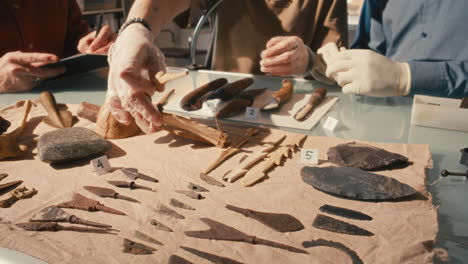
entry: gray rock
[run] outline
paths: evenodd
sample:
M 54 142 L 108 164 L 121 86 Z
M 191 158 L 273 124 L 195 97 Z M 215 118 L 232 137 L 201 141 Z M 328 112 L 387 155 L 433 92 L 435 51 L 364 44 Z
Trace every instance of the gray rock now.
M 70 128 L 65 128 L 45 133 L 39 138 L 37 148 L 38 146 L 39 157 L 42 161 L 50 163 L 59 163 L 76 160 L 80 160 L 97 156 L 98 154 L 102 154 L 110 150 L 112 146 L 110 142 L 102 138 L 93 131 L 85 128 L 75 127 Z

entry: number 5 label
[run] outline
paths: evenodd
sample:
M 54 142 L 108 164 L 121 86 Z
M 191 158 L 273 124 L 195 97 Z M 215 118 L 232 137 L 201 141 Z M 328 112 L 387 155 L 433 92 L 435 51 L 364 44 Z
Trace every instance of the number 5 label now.
M 259 108 L 249 107 L 246 108 L 245 116 L 244 120 L 256 120 L 258 117 L 259 112 Z
M 301 149 L 301 163 L 304 164 L 314 165 L 318 165 L 318 156 L 319 152 L 318 149 Z

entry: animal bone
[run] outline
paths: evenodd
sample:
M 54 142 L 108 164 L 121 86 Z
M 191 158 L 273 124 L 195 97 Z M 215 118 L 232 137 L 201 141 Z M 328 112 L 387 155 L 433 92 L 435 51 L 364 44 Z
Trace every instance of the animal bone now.
M 11 125 L 11 124 L 8 120 L 4 119 L 0 116 L 0 135 L 7 131 L 8 129 Z
M 231 146 L 221 152 L 217 159 L 212 163 L 208 166 L 209 167 L 202 172 L 206 174 L 207 174 L 217 167 L 230 157 L 237 153 L 241 151 L 240 147 L 248 141 L 251 137 L 259 132 L 259 129 L 255 128 L 250 128 L 248 129 L 247 129 L 244 135 L 231 144 Z
M 316 89 L 315 90 L 311 95 L 309 99 L 294 116 L 295 119 L 299 121 L 303 121 L 313 110 L 313 109 L 321 103 L 325 97 L 327 93 L 327 92 L 326 88 L 321 87 Z
M 99 113 L 100 109 L 100 106 L 96 105 L 86 102 L 81 102 L 77 111 L 77 116 L 84 118 L 90 121 L 95 122 L 97 121 L 97 117 Z
M 0 201 L 0 208 L 6 208 L 10 207 L 17 201 L 21 199 L 25 199 L 30 198 L 37 194 L 37 190 L 34 189 L 30 190 L 25 187 L 21 187 L 16 189 L 9 195 L 11 195 L 8 199 Z
M 218 99 L 220 99 L 224 101 L 227 101 L 233 98 L 251 85 L 252 85 L 254 81 L 253 78 L 248 77 L 231 83 L 229 83 L 209 93 L 207 97 L 207 100 Z
M 202 108 L 203 102 L 203 96 L 207 94 L 209 92 L 215 90 L 224 85 L 228 82 L 226 78 L 220 78 L 215 80 L 201 86 L 190 92 L 183 97 L 180 102 L 180 107 L 185 110 L 188 111 L 192 111 L 197 110 Z
M 111 113 L 109 106 L 109 102 L 107 102 L 101 107 L 97 117 L 96 126 L 96 132 L 101 136 L 106 139 L 120 139 L 129 137 L 133 136 L 137 134 L 141 131 L 132 117 L 128 125 L 118 122 L 115 118 Z
M 70 111 L 65 110 L 61 109 L 58 109 L 54 96 L 50 92 L 46 91 L 40 94 L 39 98 L 42 105 L 47 112 L 48 116 L 43 119 L 44 123 L 57 128 L 63 128 L 72 127 L 73 121 L 73 117 Z
M 233 116 L 244 111 L 245 111 L 246 107 L 252 106 L 254 102 L 255 97 L 259 95 L 265 91 L 267 89 L 264 88 L 260 89 L 254 89 L 242 92 L 242 93 L 235 98 L 230 101 L 221 109 L 216 113 L 215 118 L 225 118 Z
M 31 103 L 28 99 L 24 104 L 23 110 L 24 112 L 22 121 L 20 125 L 16 129 L 11 132 L 6 134 L 0 135 L 0 160 L 10 158 L 14 158 L 22 156 L 26 154 L 27 147 L 23 145 L 19 145 L 17 142 L 18 138 L 22 135 L 27 122 L 27 118 L 31 109 Z
M 300 146 L 303 141 L 307 138 L 307 135 L 295 135 L 287 138 L 284 146 L 280 146 L 277 150 L 271 153 L 270 157 L 261 163 L 256 166 L 252 169 L 250 169 L 244 177 L 241 182 L 245 186 L 251 186 L 264 177 L 265 175 L 272 167 L 280 165 L 283 157 L 288 158 L 290 153 L 294 152 L 295 148 Z
M 276 146 L 278 144 L 286 138 L 286 136 L 284 135 L 278 139 L 271 144 L 264 145 L 262 149 L 258 150 L 254 153 L 248 156 L 248 158 L 244 160 L 235 168 L 234 169 L 223 176 L 223 179 L 229 182 L 232 182 L 243 176 L 247 173 L 249 168 L 256 164 L 258 162 L 264 159 Z

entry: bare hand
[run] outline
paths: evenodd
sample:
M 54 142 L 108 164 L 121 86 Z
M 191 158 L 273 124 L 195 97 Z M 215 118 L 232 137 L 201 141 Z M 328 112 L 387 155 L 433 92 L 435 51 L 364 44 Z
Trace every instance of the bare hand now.
M 55 68 L 40 68 L 39 66 L 50 63 L 56 62 L 60 59 L 53 54 L 37 53 L 26 53 L 17 51 L 7 53 L 2 57 L 0 59 L 0 93 L 13 92 L 18 92 L 31 90 L 36 85 L 39 80 L 54 77 L 65 72 L 65 67 Z
M 107 24 L 101 28 L 96 38 L 96 31 L 91 32 L 80 40 L 78 45 L 78 49 L 81 53 L 98 54 L 107 54 L 110 46 L 113 44 L 116 38 L 116 35 Z
M 151 102 L 151 96 L 156 92 L 156 85 L 155 74 L 160 71 L 165 71 L 164 55 L 153 43 L 152 34 L 143 26 L 138 24 L 134 24 L 127 27 L 112 46 L 109 55 L 110 67 L 108 81 L 107 101 L 110 102 L 109 107 L 116 120 L 124 124 L 130 124 L 130 116 L 134 118 L 138 126 L 146 133 L 154 133 L 162 123 L 162 115 L 154 106 Z
M 269 40 L 266 45 L 266 49 L 261 54 L 262 59 L 260 62 L 262 72 L 268 73 L 274 75 L 285 76 L 298 75 L 302 74 L 306 71 L 309 61 L 309 54 L 306 46 L 303 42 L 302 39 L 296 36 L 278 36 L 280 37 L 275 37 Z

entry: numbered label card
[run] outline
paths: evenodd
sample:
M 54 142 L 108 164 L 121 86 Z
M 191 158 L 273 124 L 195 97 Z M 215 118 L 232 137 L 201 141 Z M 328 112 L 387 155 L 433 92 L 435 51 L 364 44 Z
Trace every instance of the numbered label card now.
M 319 152 L 318 149 L 301 149 L 301 163 L 304 164 L 314 165 L 318 165 L 318 160 L 319 162 L 318 156 Z
M 105 155 L 98 158 L 91 160 L 91 164 L 94 170 L 94 172 L 98 174 L 99 175 L 109 172 L 111 169 L 111 168 L 110 164 L 106 155 Z
M 338 122 L 338 120 L 332 117 L 328 117 L 324 124 L 324 129 L 332 131 L 334 131 L 337 126 Z
M 245 116 L 245 120 L 256 120 L 258 117 L 259 112 L 259 108 L 249 107 L 246 108 Z

